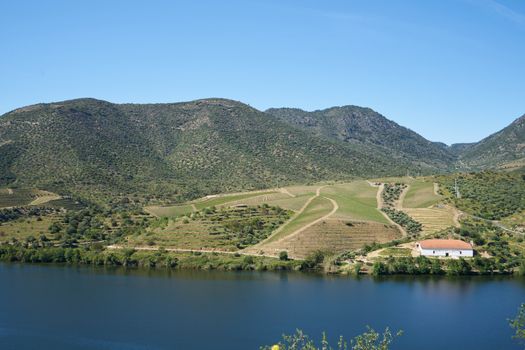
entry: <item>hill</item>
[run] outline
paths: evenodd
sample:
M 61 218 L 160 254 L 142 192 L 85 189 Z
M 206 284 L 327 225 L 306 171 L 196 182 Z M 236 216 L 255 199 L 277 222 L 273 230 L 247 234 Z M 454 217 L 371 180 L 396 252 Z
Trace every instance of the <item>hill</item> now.
M 93 99 L 80 99 L 56 103 L 35 105 L 15 110 L 0 117 L 0 186 L 37 187 L 61 194 L 76 194 L 99 201 L 108 201 L 117 196 L 144 196 L 179 200 L 195 198 L 207 194 L 270 187 L 288 183 L 304 183 L 330 179 L 341 179 L 359 176 L 376 176 L 405 173 L 407 168 L 419 168 L 405 159 L 394 159 L 387 153 L 378 152 L 364 143 L 345 143 L 316 136 L 309 132 L 292 127 L 279 119 L 238 102 L 224 99 L 209 99 L 173 104 L 115 104 Z
M 308 112 L 300 109 L 288 108 L 274 108 L 266 111 L 289 124 L 307 131 L 316 135 L 322 135 L 331 139 L 342 141 L 351 144 L 365 145 L 374 149 L 379 153 L 384 153 L 409 162 L 418 162 L 421 167 L 441 170 L 446 169 L 454 162 L 455 156 L 445 144 L 433 142 L 427 140 L 415 132 L 399 125 L 371 109 L 355 106 L 343 106 Z
M 469 166 L 475 168 L 491 168 L 500 167 L 504 168 L 511 167 L 513 168 L 525 166 L 525 115 L 523 115 L 508 126 L 502 130 L 488 137 L 473 145 L 466 147 L 460 154 L 460 161 Z

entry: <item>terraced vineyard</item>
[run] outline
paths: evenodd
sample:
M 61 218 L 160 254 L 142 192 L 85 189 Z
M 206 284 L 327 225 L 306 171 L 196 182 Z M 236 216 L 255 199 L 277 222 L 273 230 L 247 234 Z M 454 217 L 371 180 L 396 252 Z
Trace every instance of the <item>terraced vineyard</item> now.
M 436 194 L 434 182 L 416 179 L 410 183 L 409 188 L 403 201 L 402 206 L 403 211 L 415 220 L 423 225 L 422 230 L 422 234 L 429 234 L 438 232 L 452 226 L 457 226 L 455 219 L 456 211 L 452 208 L 438 203 L 443 200 L 442 196 Z
M 451 208 L 443 206 L 437 206 L 432 208 L 404 208 L 403 211 L 407 213 L 411 217 L 423 225 L 422 232 L 424 234 L 428 234 L 437 232 L 456 225 L 454 221 L 454 212 Z
M 348 183 L 320 185 L 314 186 L 293 186 L 275 190 L 260 191 L 207 197 L 180 205 L 163 207 L 147 207 L 147 211 L 158 217 L 165 217 L 164 226 L 128 239 L 128 245 L 144 245 L 153 244 L 166 247 L 185 249 L 212 249 L 230 251 L 242 249 L 244 253 L 277 255 L 282 251 L 287 251 L 291 257 L 302 258 L 316 250 L 335 253 L 362 248 L 366 244 L 386 242 L 401 237 L 401 231 L 386 218 L 378 208 L 378 188 L 365 181 L 360 180 Z M 403 209 L 407 214 L 423 224 L 423 233 L 430 233 L 454 225 L 454 213 L 451 208 L 445 207 L 426 208 L 438 202 L 442 197 L 435 195 L 433 182 L 410 178 L 397 178 L 399 182 L 410 186 L 400 200 L 405 203 L 397 203 L 401 209 L 407 203 L 415 208 Z M 263 205 L 279 207 L 288 210 L 291 218 L 283 221 L 283 215 L 276 218 L 268 218 L 270 225 L 265 227 L 265 233 L 249 241 L 244 241 L 224 228 L 228 223 L 246 219 L 245 215 L 236 216 L 231 214 Z M 200 216 L 212 207 L 217 208 L 215 214 Z M 194 216 L 194 219 L 184 219 L 183 216 Z
M 30 189 L 0 189 L 0 207 L 10 207 L 27 205 L 33 201 L 37 196 L 38 190 Z
M 284 226 L 281 230 L 277 232 L 271 237 L 270 236 L 269 242 L 277 241 L 291 234 L 292 234 L 306 225 L 328 214 L 333 209 L 333 205 L 328 199 L 321 197 L 315 197 L 311 202 L 305 210 L 291 221 Z
M 254 206 L 260 205 L 266 203 L 266 204 L 275 205 L 274 203 L 284 200 L 291 200 L 296 199 L 289 196 L 291 195 L 280 192 L 269 192 L 271 193 L 266 193 L 242 199 L 235 200 L 233 201 L 229 201 L 223 204 L 218 205 L 219 207 L 243 205 Z
M 341 253 L 346 251 L 359 249 L 368 244 L 376 242 L 381 243 L 387 242 L 402 236 L 395 226 L 369 222 L 351 222 L 339 219 L 327 219 L 305 230 L 298 235 L 289 236 L 279 241 L 275 241 L 267 244 L 261 249 L 264 253 L 277 255 L 281 251 L 287 251 L 289 255 L 294 258 L 304 258 L 310 254 L 318 250 L 328 253 Z
M 204 197 L 195 201 L 180 205 L 162 206 L 148 206 L 144 210 L 154 216 L 161 217 L 177 217 L 191 214 L 192 212 L 202 210 L 206 208 L 225 206 L 232 206 L 237 204 L 258 205 L 273 200 L 271 199 L 288 198 L 290 197 L 286 195 L 275 191 L 259 191 L 255 192 L 239 193 Z
M 194 211 L 193 207 L 190 205 L 177 205 L 173 206 L 149 206 L 145 208 L 145 211 L 154 216 L 161 217 L 176 217 L 181 216 L 188 215 Z
M 164 247 L 186 249 L 213 249 L 229 251 L 234 251 L 255 244 L 269 236 L 272 231 L 289 218 L 290 212 L 276 207 L 262 206 L 256 207 L 239 208 L 207 209 L 194 213 L 189 217 L 171 219 L 163 218 L 152 224 L 152 228 L 138 235 L 128 237 L 127 246 L 145 246 L 152 245 Z
M 54 193 L 46 191 L 35 189 L 18 189 L 4 188 L 0 190 L 0 208 L 13 207 L 19 206 L 34 205 L 41 205 L 46 203 L 50 201 L 57 200 L 61 198 L 60 196 Z

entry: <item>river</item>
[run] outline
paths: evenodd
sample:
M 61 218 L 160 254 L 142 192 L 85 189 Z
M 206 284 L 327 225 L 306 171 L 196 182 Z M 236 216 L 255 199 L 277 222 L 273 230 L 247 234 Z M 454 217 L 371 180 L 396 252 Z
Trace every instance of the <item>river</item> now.
M 341 335 L 349 337 L 364 331 L 367 324 L 379 330 L 389 325 L 394 330 L 402 329 L 405 333 L 396 341 L 392 349 L 522 349 L 512 338 L 512 331 L 508 326 L 507 318 L 514 316 L 520 303 L 525 301 L 525 279 L 475 277 L 451 279 L 447 278 L 404 277 L 380 279 L 321 276 L 297 273 L 172 271 L 134 270 L 44 265 L 0 264 L 0 349 L 138 349 L 257 349 L 262 345 L 275 343 L 283 332 L 290 333 L 299 328 L 316 337 L 325 329 L 332 340 Z

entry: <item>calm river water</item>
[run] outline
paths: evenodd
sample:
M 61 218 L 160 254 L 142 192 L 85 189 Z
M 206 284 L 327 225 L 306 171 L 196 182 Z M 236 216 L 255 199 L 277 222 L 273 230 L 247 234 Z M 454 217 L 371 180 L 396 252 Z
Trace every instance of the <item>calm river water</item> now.
M 522 349 L 511 337 L 512 333 L 506 320 L 514 315 L 519 304 L 525 301 L 525 280 L 513 278 L 393 278 L 377 280 L 368 277 L 359 279 L 290 273 L 241 273 L 132 270 L 34 265 L 0 264 L 0 349 L 231 349 L 258 349 L 260 345 L 275 343 L 283 332 L 291 333 L 298 327 L 317 338 L 324 329 L 333 339 L 341 334 L 350 337 L 364 330 L 367 324 L 379 330 L 387 326 L 404 331 L 404 335 L 396 341 L 394 349 Z

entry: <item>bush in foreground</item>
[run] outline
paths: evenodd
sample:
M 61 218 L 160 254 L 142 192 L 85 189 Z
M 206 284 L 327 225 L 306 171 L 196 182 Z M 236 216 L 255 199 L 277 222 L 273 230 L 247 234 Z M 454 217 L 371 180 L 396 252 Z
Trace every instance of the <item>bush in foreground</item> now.
M 367 327 L 367 331 L 355 337 L 348 342 L 341 336 L 337 342 L 336 347 L 332 347 L 326 337 L 326 333 L 323 333 L 320 343 L 318 344 L 302 331 L 298 329 L 294 335 L 283 335 L 282 341 L 272 346 L 261 347 L 260 350 L 388 350 L 394 339 L 403 333 L 400 331 L 394 334 L 387 327 L 382 334 L 369 327 Z

